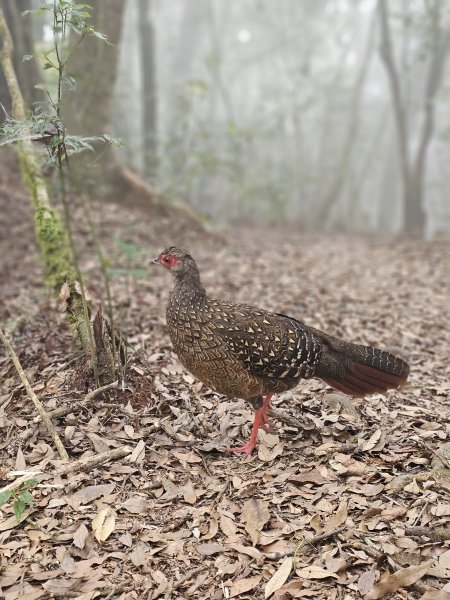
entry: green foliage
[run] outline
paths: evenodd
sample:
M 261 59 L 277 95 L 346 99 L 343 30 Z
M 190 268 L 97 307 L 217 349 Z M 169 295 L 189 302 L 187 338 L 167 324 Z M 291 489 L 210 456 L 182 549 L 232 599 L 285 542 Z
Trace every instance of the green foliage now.
M 19 523 L 27 507 L 33 507 L 33 498 L 31 493 L 29 490 L 38 482 L 34 479 L 30 479 L 25 482 L 16 490 L 8 490 L 0 493 L 0 507 L 5 504 L 11 499 L 13 499 L 13 511 L 17 521 Z
M 92 35 L 102 40 L 107 41 L 107 36 L 95 30 L 88 22 L 91 15 L 92 6 L 88 4 L 75 4 L 68 0 L 54 0 L 53 4 L 44 4 L 32 10 L 24 11 L 23 14 L 40 15 L 47 13 L 53 14 L 54 21 L 53 24 L 53 30 L 55 34 L 65 36 L 67 27 L 80 35 Z

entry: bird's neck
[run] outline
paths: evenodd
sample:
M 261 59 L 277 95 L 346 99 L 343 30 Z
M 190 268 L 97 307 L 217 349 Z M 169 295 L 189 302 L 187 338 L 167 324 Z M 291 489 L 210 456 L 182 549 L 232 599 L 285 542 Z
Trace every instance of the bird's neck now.
M 176 275 L 174 285 L 173 292 L 178 298 L 193 299 L 204 299 L 206 296 L 206 292 L 201 283 L 200 276 L 198 270 L 193 269 L 186 273 Z

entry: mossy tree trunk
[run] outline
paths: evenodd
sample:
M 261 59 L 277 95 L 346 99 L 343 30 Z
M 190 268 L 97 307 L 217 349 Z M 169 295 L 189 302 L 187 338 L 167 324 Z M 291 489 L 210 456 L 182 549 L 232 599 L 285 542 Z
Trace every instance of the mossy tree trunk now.
M 34 210 L 36 240 L 40 247 L 46 282 L 53 292 L 63 300 L 68 324 L 76 331 L 86 357 L 95 371 L 98 360 L 95 348 L 88 309 L 77 284 L 77 270 L 74 262 L 68 233 L 58 213 L 51 205 L 47 188 L 39 166 L 33 143 L 25 137 L 18 144 L 20 164 L 23 178 L 29 192 Z M 1 43 L 0 62 L 9 92 L 13 118 L 18 121 L 26 121 L 26 107 L 13 65 L 13 43 L 3 10 L 0 7 L 0 39 Z M 110 373 L 107 380 L 99 383 L 110 383 L 114 378 L 114 373 Z

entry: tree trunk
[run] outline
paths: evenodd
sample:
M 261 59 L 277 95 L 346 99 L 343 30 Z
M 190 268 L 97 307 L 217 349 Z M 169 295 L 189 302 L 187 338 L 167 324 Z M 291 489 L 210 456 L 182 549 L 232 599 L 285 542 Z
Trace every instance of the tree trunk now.
M 427 79 L 423 103 L 423 124 L 416 154 L 410 159 L 409 139 L 406 118 L 406 104 L 402 93 L 398 74 L 393 53 L 388 11 L 386 0 L 378 0 L 378 12 L 380 21 L 382 41 L 381 50 L 381 56 L 388 75 L 392 98 L 396 124 L 401 163 L 404 191 L 404 229 L 409 233 L 424 235 L 426 220 L 424 206 L 424 183 L 426 175 L 426 163 L 429 145 L 432 139 L 434 131 L 434 101 L 442 80 L 445 63 L 450 49 L 450 31 L 441 32 L 440 27 L 440 2 L 436 2 L 431 9 L 434 29 L 433 47 Z
M 12 60 L 13 65 L 22 94 L 26 105 L 31 107 L 34 102 L 43 99 L 43 95 L 42 91 L 36 89 L 35 85 L 40 81 L 39 68 L 35 58 L 23 61 L 25 55 L 32 56 L 34 52 L 33 25 L 32 19 L 30 15 L 22 16 L 23 12 L 32 8 L 31 0 L 16 0 L 12 3 L 11 0 L 0 0 L 0 6 L 3 10 L 7 25 L 13 41 Z M 11 113 L 12 105 L 9 90 L 3 73 L 0 73 L 0 102 L 8 113 Z M 1 122 L 4 116 L 3 114 L 0 118 Z
M 103 42 L 94 36 L 87 36 L 72 55 L 67 65 L 68 73 L 76 79 L 76 87 L 66 98 L 63 104 L 62 118 L 69 132 L 78 135 L 100 135 L 108 132 L 110 122 L 112 95 L 117 73 L 117 64 L 125 2 L 121 0 L 108 0 L 108 2 L 97 2 L 90 0 L 86 4 L 92 6 L 91 17 L 90 21 L 94 29 L 107 36 L 109 43 Z M 71 33 L 69 46 L 73 47 L 79 39 L 79 35 Z
M 142 105 L 142 126 L 144 177 L 150 180 L 155 177 L 157 169 L 157 101 L 156 78 L 155 49 L 155 33 L 151 13 L 153 6 L 152 0 L 139 0 L 138 8 L 139 28 L 139 37 L 142 85 L 141 89 Z
M 69 134 L 81 134 L 87 136 L 95 136 L 107 133 L 111 130 L 113 89 L 117 76 L 120 43 L 125 4 L 124 0 L 108 0 L 108 2 L 96 2 L 92 0 L 85 0 L 85 4 L 92 6 L 91 23 L 94 29 L 107 36 L 110 44 L 98 40 L 95 36 L 86 38 L 79 46 L 68 64 L 68 71 L 77 81 L 75 92 L 68 95 L 63 107 L 62 116 Z M 135 173 L 121 165 L 113 148 L 106 149 L 98 144 L 94 144 L 99 156 L 94 160 L 90 152 L 71 158 L 71 171 L 73 182 L 78 188 L 87 190 L 91 196 L 97 197 L 133 208 L 148 210 L 157 209 L 160 214 L 187 224 L 195 229 L 203 230 L 203 226 L 198 216 L 188 207 L 180 203 L 176 205 L 156 192 Z M 73 45 L 78 41 L 79 36 L 73 35 L 69 43 Z
M 374 18 L 370 25 L 368 35 L 367 42 L 355 83 L 351 99 L 349 105 L 349 118 L 347 131 L 338 160 L 335 175 L 330 186 L 321 202 L 319 211 L 316 217 L 319 224 L 326 220 L 328 225 L 332 218 L 331 212 L 334 206 L 337 206 L 344 186 L 347 180 L 352 153 L 359 130 L 360 120 L 361 97 L 364 85 L 371 61 L 375 39 L 376 25 L 376 21 Z M 349 211 L 343 211 L 344 228 L 348 228 L 348 220 L 350 216 Z

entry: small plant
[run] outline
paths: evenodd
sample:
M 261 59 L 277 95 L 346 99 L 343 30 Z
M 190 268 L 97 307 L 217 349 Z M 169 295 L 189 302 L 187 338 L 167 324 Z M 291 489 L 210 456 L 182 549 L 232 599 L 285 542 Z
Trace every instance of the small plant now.
M 13 501 L 13 509 L 17 522 L 20 523 L 23 514 L 27 507 L 33 507 L 33 498 L 29 488 L 33 487 L 37 483 L 36 479 L 30 479 L 25 482 L 16 490 L 7 490 L 0 493 L 0 507 L 10 500 L 12 497 Z

